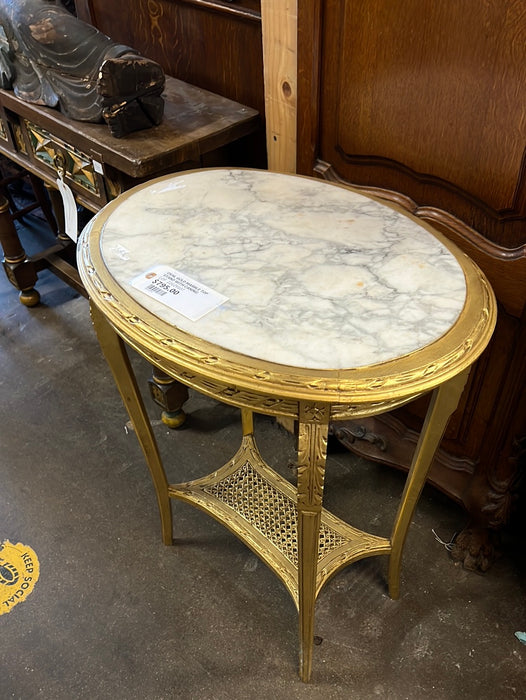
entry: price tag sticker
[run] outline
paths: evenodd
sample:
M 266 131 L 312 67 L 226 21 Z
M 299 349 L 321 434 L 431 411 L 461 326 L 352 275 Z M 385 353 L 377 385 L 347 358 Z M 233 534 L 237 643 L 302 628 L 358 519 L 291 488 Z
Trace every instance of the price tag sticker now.
M 62 178 L 57 178 L 57 186 L 62 197 L 64 211 L 65 229 L 65 234 L 75 242 L 77 242 L 78 232 L 78 225 L 77 208 L 73 193 L 72 191 Z
M 192 321 L 196 321 L 228 300 L 228 297 L 213 290 L 205 285 L 166 265 L 156 265 L 130 281 L 132 286 L 176 311 Z

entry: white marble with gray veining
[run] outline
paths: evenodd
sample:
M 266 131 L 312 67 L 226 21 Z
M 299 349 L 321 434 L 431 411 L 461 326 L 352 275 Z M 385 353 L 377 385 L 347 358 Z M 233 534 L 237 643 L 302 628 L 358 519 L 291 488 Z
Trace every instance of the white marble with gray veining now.
M 108 270 L 129 295 L 162 319 L 192 334 L 239 353 L 282 364 L 315 369 L 333 369 L 357 367 L 389 360 L 423 347 L 442 336 L 456 320 L 466 300 L 464 273 L 455 258 L 435 237 L 415 221 L 368 198 L 323 181 L 252 170 L 208 170 L 185 173 L 150 185 L 125 199 L 104 224 L 100 247 Z M 130 280 L 150 267 L 164 263 L 229 297 L 230 300 L 195 323 L 130 286 Z

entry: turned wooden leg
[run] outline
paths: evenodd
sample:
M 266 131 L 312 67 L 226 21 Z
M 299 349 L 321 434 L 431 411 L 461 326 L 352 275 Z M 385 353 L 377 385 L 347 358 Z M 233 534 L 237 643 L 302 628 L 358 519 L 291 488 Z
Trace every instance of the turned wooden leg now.
M 156 403 L 163 408 L 161 415 L 162 422 L 169 427 L 174 429 L 183 425 L 186 420 L 186 415 L 182 408 L 183 404 L 187 401 L 189 396 L 187 387 L 171 377 L 159 369 L 154 367 L 152 372 L 152 376 L 148 381 L 151 396 Z
M 36 200 L 44 215 L 47 221 L 49 226 L 55 235 L 58 235 L 57 221 L 54 215 L 50 204 L 50 200 L 46 195 L 46 189 L 48 186 L 44 184 L 41 179 L 29 172 L 29 177 Z
M 46 183 L 45 186 L 48 193 L 51 204 L 52 216 L 56 222 L 55 231 L 58 240 L 65 243 L 72 241 L 65 232 L 65 226 L 64 209 L 61 195 L 58 189 L 55 187 Z
M 327 447 L 329 408 L 325 404 L 305 403 L 300 404 L 300 416 L 298 431 L 298 474 L 297 479 L 298 503 L 298 571 L 300 655 L 299 672 L 302 681 L 307 682 L 311 676 L 314 635 L 314 622 L 318 555 L 324 478 Z
M 33 288 L 38 279 L 34 263 L 28 258 L 22 245 L 9 211 L 9 204 L 5 196 L 0 196 L 0 243 L 4 252 L 3 265 L 8 279 L 20 292 L 19 296 L 21 303 L 27 306 L 36 306 L 40 300 L 40 294 Z

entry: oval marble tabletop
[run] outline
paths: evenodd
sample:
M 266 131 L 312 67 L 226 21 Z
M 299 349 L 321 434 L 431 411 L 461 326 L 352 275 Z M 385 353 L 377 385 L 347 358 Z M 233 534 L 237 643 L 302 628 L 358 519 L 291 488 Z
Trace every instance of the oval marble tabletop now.
M 315 179 L 254 170 L 216 169 L 191 171 L 158 179 L 129 191 L 101 211 L 85 229 L 81 242 L 96 235 L 106 283 L 110 280 L 145 311 L 185 333 L 229 351 L 261 361 L 318 372 L 360 368 L 393 361 L 430 346 L 449 332 L 466 309 L 467 270 L 475 267 L 463 254 L 417 219 L 390 206 L 346 188 Z M 133 286 L 132 280 L 161 264 L 221 294 L 228 299 L 195 321 Z M 91 265 L 92 254 L 83 262 L 80 254 L 78 267 L 89 290 L 92 281 L 84 268 Z M 477 312 L 487 316 L 492 297 L 489 289 Z M 478 285 L 483 277 L 477 272 Z

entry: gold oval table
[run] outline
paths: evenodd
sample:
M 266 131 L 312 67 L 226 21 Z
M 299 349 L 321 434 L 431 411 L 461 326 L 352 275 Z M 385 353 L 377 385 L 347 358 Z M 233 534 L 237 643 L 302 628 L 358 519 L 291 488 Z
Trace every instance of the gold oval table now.
M 136 431 L 155 485 L 164 543 L 172 544 L 171 499 L 181 499 L 211 514 L 250 547 L 281 578 L 299 610 L 300 678 L 309 681 L 312 664 L 315 601 L 322 587 L 338 570 L 366 556 L 389 555 L 389 595 L 398 597 L 402 551 L 410 523 L 434 453 L 460 397 L 469 369 L 488 343 L 495 324 L 496 308 L 493 292 L 477 266 L 436 231 L 405 212 L 350 189 L 311 178 L 244 169 L 213 169 L 187 172 L 161 178 L 132 189 L 102 209 L 83 232 L 77 249 L 80 275 L 90 297 L 92 317 L 101 346 Z M 433 394 L 390 535 L 383 538 L 357 529 L 328 512 L 322 504 L 329 421 L 377 414 L 403 404 L 428 391 Z M 202 393 L 241 409 L 243 439 L 239 450 L 227 464 L 202 479 L 170 485 L 126 352 L 126 343 L 173 378 Z M 253 412 L 289 417 L 298 421 L 298 467 L 295 487 L 262 461 L 253 434 Z

